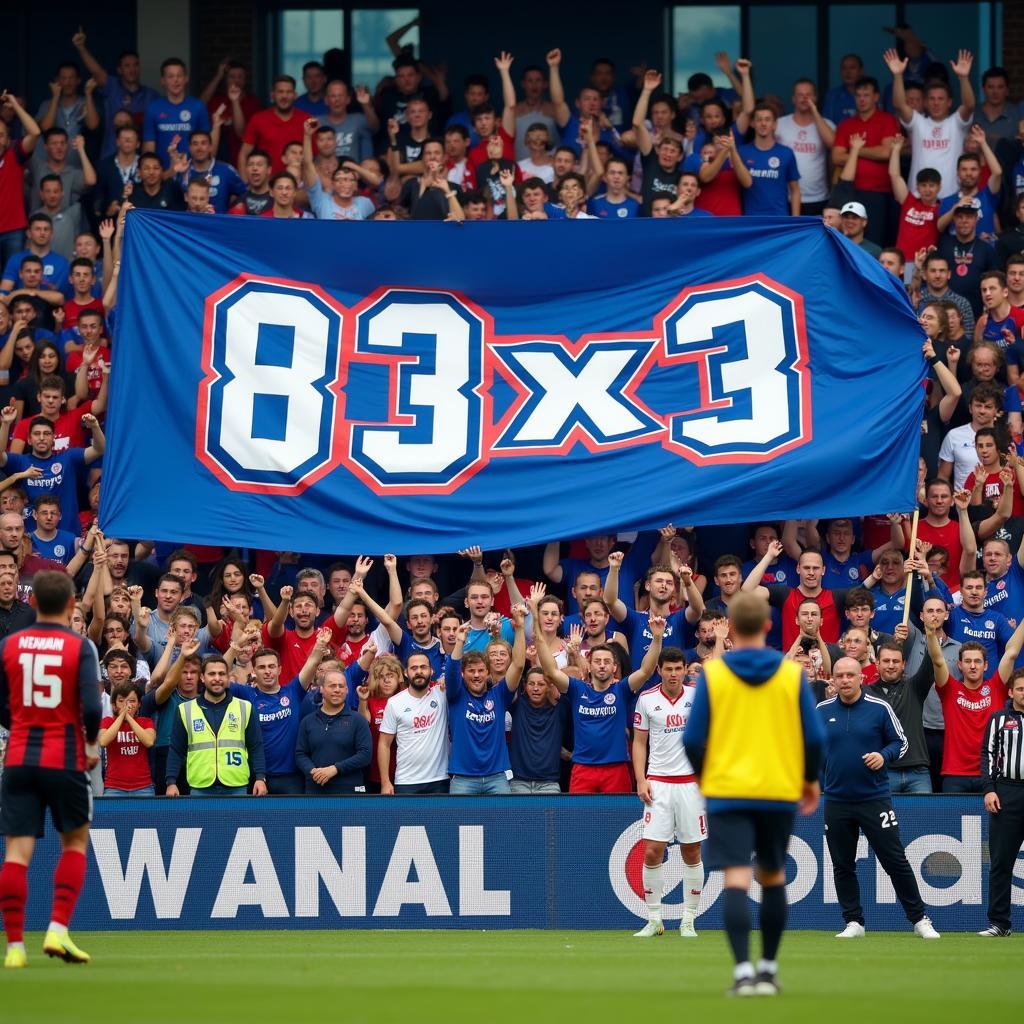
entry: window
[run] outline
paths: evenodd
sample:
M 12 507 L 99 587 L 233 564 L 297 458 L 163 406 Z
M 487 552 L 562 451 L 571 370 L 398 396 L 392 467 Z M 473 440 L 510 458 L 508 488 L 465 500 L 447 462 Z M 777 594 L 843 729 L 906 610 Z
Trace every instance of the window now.
M 816 81 L 819 70 L 817 28 L 818 10 L 812 5 L 789 4 L 785 5 L 751 6 L 748 11 L 749 56 L 753 63 L 753 83 L 757 96 L 773 94 L 781 98 L 788 111 L 793 82 L 798 78 L 805 77 Z
M 981 75 L 985 69 L 998 61 L 993 59 L 992 38 L 992 25 L 993 9 L 1002 5 L 991 3 L 960 3 L 944 4 L 937 9 L 934 4 L 906 3 L 904 10 L 904 21 L 920 35 L 937 60 L 948 66 L 948 61 L 954 58 L 959 48 L 971 49 L 975 57 L 972 80 L 976 90 L 980 89 Z
M 341 10 L 286 10 L 281 13 L 280 42 L 280 57 L 274 73 L 288 74 L 295 78 L 300 94 L 304 91 L 302 84 L 302 65 L 311 60 L 321 61 L 326 50 L 345 47 L 344 14 Z
M 687 79 L 696 72 L 708 73 L 717 87 L 730 88 L 729 81 L 714 64 L 714 53 L 725 50 L 733 61 L 740 56 L 741 36 L 740 5 L 731 6 L 676 6 L 672 11 L 673 82 L 664 82 L 665 88 L 678 93 L 686 92 Z
M 414 9 L 365 10 L 351 11 L 352 67 L 352 80 L 356 83 L 367 84 L 372 91 L 380 79 L 393 73 L 392 61 L 394 57 L 386 41 L 387 35 L 418 17 L 419 11 Z M 419 27 L 415 26 L 402 36 L 401 45 L 412 45 L 414 55 L 419 56 Z
M 827 72 L 828 82 L 818 84 L 819 93 L 839 84 L 839 67 L 842 56 L 848 53 L 856 54 L 863 59 L 865 74 L 878 79 L 881 89 L 885 89 L 891 78 L 882 58 L 883 51 L 894 45 L 894 37 L 885 31 L 885 27 L 897 24 L 895 4 L 839 4 L 829 7 L 829 54 Z M 933 19 L 942 8 L 937 5 L 932 8 Z

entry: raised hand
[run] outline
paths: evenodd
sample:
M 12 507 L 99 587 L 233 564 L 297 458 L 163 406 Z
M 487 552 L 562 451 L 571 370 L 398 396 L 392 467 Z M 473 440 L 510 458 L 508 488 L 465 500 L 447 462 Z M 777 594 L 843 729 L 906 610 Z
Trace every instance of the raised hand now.
M 256 590 L 264 589 L 265 584 L 265 580 L 263 576 L 259 574 L 254 573 L 249 575 L 248 579 L 251 586 Z
M 127 588 L 127 592 L 132 603 L 140 603 L 144 592 L 142 587 L 138 585 L 133 585 L 128 587 Z
M 280 588 L 280 597 L 282 602 L 290 602 L 294 593 L 294 587 L 287 585 Z
M 780 540 L 777 539 L 770 542 L 768 547 L 768 551 L 774 559 L 780 557 L 784 552 L 784 546 Z
M 368 701 L 370 693 L 369 692 L 369 686 L 364 684 L 356 687 L 356 693 L 359 699 L 360 703 L 364 703 Z
M 560 65 L 562 58 L 562 54 L 560 49 L 556 48 L 549 51 L 546 55 L 546 62 L 549 67 L 556 67 Z
M 529 597 L 529 604 L 533 606 L 537 605 L 543 598 L 546 594 L 546 584 L 542 582 L 535 582 L 531 587 Z
M 475 562 L 482 562 L 482 550 L 479 545 L 474 545 L 460 550 L 456 553 L 460 556 Z
M 891 48 L 884 51 L 883 58 L 889 71 L 894 75 L 902 75 L 905 71 L 908 65 L 908 58 L 901 58 L 898 52 L 895 48 Z
M 670 542 L 677 534 L 677 530 L 673 524 L 669 523 L 659 529 L 660 539 L 665 542 Z
M 851 135 L 849 141 L 850 150 L 855 153 L 859 153 L 862 148 L 866 145 L 867 137 L 865 133 L 856 133 Z
M 964 49 L 959 49 L 957 60 L 950 61 L 950 65 L 955 74 L 960 78 L 968 77 L 970 73 L 973 65 L 974 56 L 971 51 Z
M 494 58 L 494 63 L 499 72 L 503 71 L 508 72 L 510 69 L 514 60 L 513 56 L 509 53 L 505 51 L 501 51 L 500 56 Z
M 361 105 L 369 104 L 371 100 L 370 92 L 366 85 L 358 84 L 355 87 L 354 92 L 357 103 Z
M 320 121 L 315 117 L 309 117 L 304 120 L 303 125 L 303 129 L 304 135 L 311 138 L 320 127 Z
M 17 408 L 13 405 L 7 405 L 0 413 L 0 422 L 10 425 L 16 422 L 18 418 L 18 413 Z
M 582 626 L 575 624 L 570 626 L 567 644 L 570 650 L 577 650 L 581 649 L 584 636 L 584 631 Z
M 84 91 L 86 95 L 91 95 L 98 86 L 98 82 L 92 76 L 86 80 L 84 87 Z M 76 139 L 80 137 L 76 135 Z
M 713 625 L 715 638 L 718 640 L 726 641 L 729 637 L 730 631 L 730 625 L 727 619 L 716 619 Z
M 85 47 L 87 38 L 83 25 L 79 25 L 78 30 L 72 37 L 72 45 L 77 49 L 81 49 Z
M 736 60 L 735 65 L 737 72 L 742 76 L 748 75 L 752 69 L 752 61 L 745 58 L 740 58 Z
M 108 240 L 113 237 L 115 229 L 114 221 L 110 218 L 106 218 L 99 223 L 99 233 L 102 240 Z
M 667 618 L 660 616 L 650 615 L 648 621 L 649 626 L 655 639 L 663 638 L 667 625 Z
M 500 182 L 503 188 L 507 191 L 511 190 L 514 185 L 514 172 L 509 169 L 502 169 L 499 173 Z
M 396 138 L 399 131 L 399 122 L 393 117 L 388 119 L 387 124 L 387 132 L 392 142 Z
M 521 604 L 517 604 L 510 609 L 514 624 L 517 629 L 524 627 L 527 614 L 527 609 L 525 605 Z
M 502 575 L 506 577 L 513 576 L 515 571 L 515 562 L 511 559 L 505 556 L 500 563 L 500 571 Z
M 660 72 L 654 69 L 649 69 L 644 73 L 643 84 L 644 91 L 652 93 L 658 90 L 661 86 L 663 78 Z
M 356 558 L 355 573 L 353 581 L 357 578 L 361 581 L 371 570 L 374 563 L 374 559 L 364 556 L 360 556 Z
M 611 551 L 608 556 L 609 567 L 621 568 L 624 558 L 624 553 L 620 551 Z
M 967 511 L 970 505 L 972 493 L 968 490 L 958 490 L 953 495 L 953 501 L 954 505 L 958 511 Z

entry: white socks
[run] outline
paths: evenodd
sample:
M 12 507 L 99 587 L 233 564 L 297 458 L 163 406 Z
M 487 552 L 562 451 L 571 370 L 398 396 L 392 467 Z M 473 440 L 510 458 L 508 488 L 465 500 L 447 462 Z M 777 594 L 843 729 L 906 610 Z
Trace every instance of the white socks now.
M 644 892 L 644 897 L 650 920 L 661 920 L 661 903 L 663 891 L 663 884 L 662 880 L 663 864 L 655 867 L 649 867 L 645 864 L 642 870 L 642 877 Z
M 704 881 L 704 871 L 702 862 L 692 865 L 684 863 L 682 879 L 685 889 L 684 906 L 686 911 L 697 912 Z

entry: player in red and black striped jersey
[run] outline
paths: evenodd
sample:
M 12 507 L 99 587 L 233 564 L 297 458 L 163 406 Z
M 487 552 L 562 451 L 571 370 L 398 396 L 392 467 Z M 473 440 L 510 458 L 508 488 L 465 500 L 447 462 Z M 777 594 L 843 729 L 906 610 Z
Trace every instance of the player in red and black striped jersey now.
M 37 838 L 42 837 L 47 807 L 61 837 L 62 853 L 54 875 L 53 909 L 43 948 L 47 955 L 82 964 L 90 958 L 71 941 L 67 929 L 85 878 L 89 827 L 93 811 L 87 770 L 99 761 L 97 739 L 101 717 L 100 674 L 97 652 L 91 641 L 68 628 L 75 605 L 74 588 L 67 574 L 47 571 L 35 574 L 32 599 L 38 613 L 37 624 L 0 640 L 0 723 L 10 731 L 5 767 L 0 786 L 0 829 L 6 836 L 5 860 L 0 875 L 0 911 L 8 941 L 5 967 L 24 967 L 27 963 L 23 940 L 24 913 L 27 896 L 27 872 Z

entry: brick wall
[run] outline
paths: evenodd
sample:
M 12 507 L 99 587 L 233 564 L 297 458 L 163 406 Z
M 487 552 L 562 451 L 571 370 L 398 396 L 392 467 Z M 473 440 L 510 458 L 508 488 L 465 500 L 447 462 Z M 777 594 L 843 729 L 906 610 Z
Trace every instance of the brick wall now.
M 1011 85 L 1011 94 L 1018 101 L 1024 99 L 1024 4 L 1016 0 L 1003 0 L 1003 64 L 1009 73 Z

